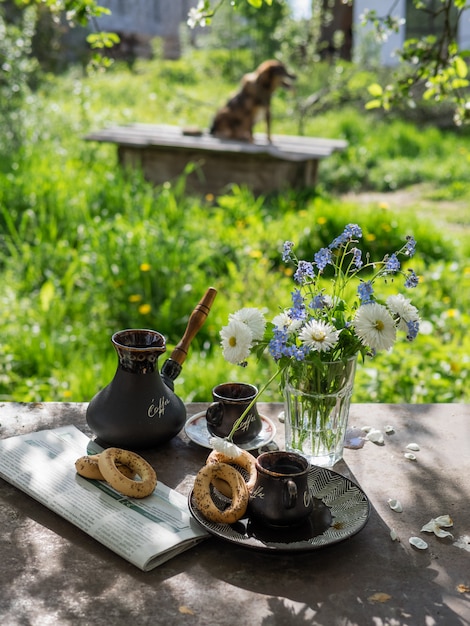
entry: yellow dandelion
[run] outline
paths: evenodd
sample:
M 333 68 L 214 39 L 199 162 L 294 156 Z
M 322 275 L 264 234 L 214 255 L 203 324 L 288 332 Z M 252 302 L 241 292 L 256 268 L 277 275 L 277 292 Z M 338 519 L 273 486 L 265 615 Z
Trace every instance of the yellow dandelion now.
M 141 305 L 140 305 L 138 310 L 140 314 L 144 315 L 148 315 L 151 311 L 151 305 L 149 304 L 143 304 Z
M 463 273 L 465 278 L 470 277 L 470 266 L 464 268 Z
M 72 392 L 69 390 L 64 390 L 63 395 L 64 399 L 70 399 L 72 396 Z
M 380 202 L 379 204 L 379 208 L 384 210 L 388 210 L 390 207 L 389 203 L 387 202 Z
M 327 221 L 326 217 L 322 216 L 321 216 L 317 218 L 317 223 L 320 225 L 324 225 L 328 222 Z
M 259 250 L 252 250 L 249 252 L 249 256 L 252 258 L 257 259 L 262 258 L 262 252 Z
M 140 266 L 140 271 L 145 272 L 146 272 L 150 271 L 151 267 L 152 266 L 148 263 L 142 263 Z
M 453 308 L 447 310 L 446 314 L 448 318 L 455 318 L 459 315 L 459 311 L 457 309 Z
M 129 302 L 134 303 L 140 302 L 142 300 L 142 296 L 139 294 L 133 294 L 129 296 Z
M 373 233 L 367 233 L 365 237 L 368 241 L 375 241 L 376 237 Z
M 214 196 L 212 193 L 207 193 L 205 197 L 206 201 L 211 202 L 213 202 L 215 197 Z

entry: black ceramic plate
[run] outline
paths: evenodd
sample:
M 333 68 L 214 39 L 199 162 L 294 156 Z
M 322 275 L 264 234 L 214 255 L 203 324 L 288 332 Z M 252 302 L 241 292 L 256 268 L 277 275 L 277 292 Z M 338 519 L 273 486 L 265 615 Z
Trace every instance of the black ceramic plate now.
M 194 501 L 192 491 L 189 497 L 189 508 L 196 520 L 210 533 L 226 541 L 250 548 L 269 551 L 306 551 L 319 549 L 342 541 L 351 537 L 362 529 L 368 521 L 370 510 L 370 504 L 368 498 L 359 486 L 349 479 L 327 468 L 311 466 L 309 473 L 309 485 L 314 501 L 314 509 L 307 521 L 299 525 L 282 529 L 259 526 L 248 516 L 231 525 L 210 522 L 200 513 Z

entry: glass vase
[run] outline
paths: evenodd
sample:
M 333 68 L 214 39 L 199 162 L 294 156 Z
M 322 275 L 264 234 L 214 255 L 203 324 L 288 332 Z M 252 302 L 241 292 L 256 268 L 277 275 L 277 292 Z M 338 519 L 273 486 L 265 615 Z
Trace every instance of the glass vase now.
M 286 450 L 302 454 L 311 464 L 323 467 L 331 467 L 342 458 L 356 367 L 357 355 L 340 361 L 310 363 L 305 361 L 296 363 L 286 371 L 283 381 L 285 417 L 285 444 Z

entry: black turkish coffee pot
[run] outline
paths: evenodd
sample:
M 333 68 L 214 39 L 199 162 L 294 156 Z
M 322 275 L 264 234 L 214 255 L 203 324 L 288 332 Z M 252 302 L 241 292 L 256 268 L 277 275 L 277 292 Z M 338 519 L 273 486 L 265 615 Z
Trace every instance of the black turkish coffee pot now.
M 118 356 L 119 361 L 114 378 L 106 387 L 97 393 L 89 403 L 86 414 L 87 423 L 97 437 L 97 442 L 105 447 L 111 446 L 129 449 L 140 449 L 156 447 L 177 435 L 186 422 L 186 409 L 184 403 L 174 392 L 174 381 L 180 373 L 188 352 L 189 345 L 204 323 L 217 292 L 214 288 L 209 288 L 205 295 L 192 312 L 183 337 L 162 367 L 161 376 L 158 370 L 158 359 L 166 350 L 166 339 L 157 331 L 146 329 L 127 329 L 114 333 L 111 339 Z

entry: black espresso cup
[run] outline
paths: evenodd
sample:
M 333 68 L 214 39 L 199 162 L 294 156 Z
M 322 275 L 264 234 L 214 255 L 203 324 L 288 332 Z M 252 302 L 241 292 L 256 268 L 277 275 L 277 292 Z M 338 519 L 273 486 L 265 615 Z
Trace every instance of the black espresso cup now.
M 289 526 L 303 522 L 311 513 L 313 509 L 313 500 L 309 489 L 308 480 L 309 465 L 307 460 L 297 453 L 282 451 L 274 451 L 261 454 L 256 460 L 257 480 L 250 497 L 249 508 L 251 517 L 258 522 L 270 526 Z
M 214 402 L 208 407 L 206 414 L 207 427 L 210 434 L 223 438 L 228 436 L 236 422 L 256 396 L 258 391 L 254 385 L 243 383 L 228 382 L 220 384 L 213 388 L 212 393 Z M 239 444 L 247 443 L 255 438 L 261 430 L 262 424 L 255 402 L 237 429 L 232 439 L 234 443 Z

